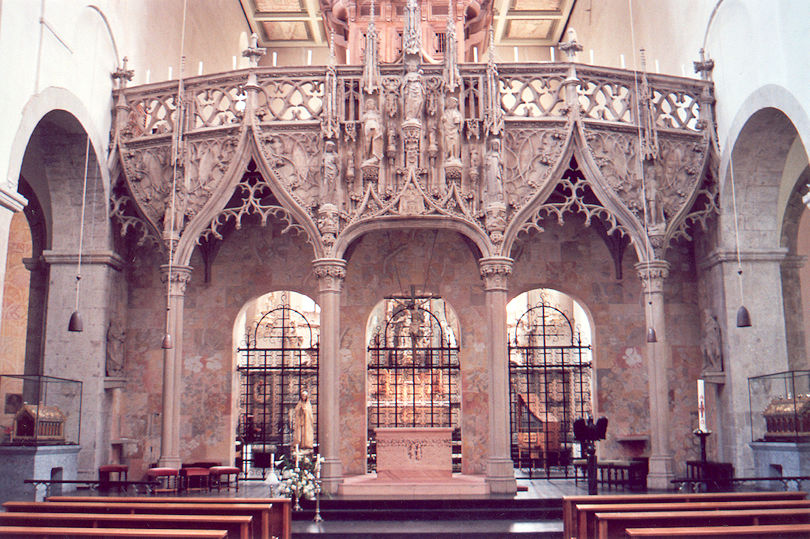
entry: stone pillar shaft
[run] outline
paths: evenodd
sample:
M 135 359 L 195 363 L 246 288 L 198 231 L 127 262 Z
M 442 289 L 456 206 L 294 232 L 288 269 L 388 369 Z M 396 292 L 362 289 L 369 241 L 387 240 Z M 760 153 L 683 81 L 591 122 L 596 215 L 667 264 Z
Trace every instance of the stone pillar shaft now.
M 324 459 L 321 476 L 323 493 L 336 494 L 343 475 L 340 457 L 339 436 L 340 431 L 339 374 L 338 362 L 339 358 L 340 301 L 345 272 L 345 261 L 341 259 L 318 259 L 313 262 L 315 274 L 319 282 L 319 301 L 321 309 L 318 403 L 318 435 L 319 453 Z
M 489 438 L 487 468 L 487 480 L 491 493 L 515 494 L 517 487 L 510 452 L 509 387 L 509 363 L 507 355 L 507 326 L 506 313 L 508 277 L 511 273 L 513 259 L 506 257 L 488 257 L 479 260 L 481 276 L 484 282 L 487 324 L 487 355 L 489 371 Z
M 3 302 L 3 294 L 5 282 L 5 275 L 7 260 L 10 227 L 13 214 L 22 210 L 27 204 L 27 200 L 16 192 L 10 192 L 0 187 L 0 245 L 4 246 L 0 248 L 0 308 L 2 308 Z M 0 317 L 0 325 L 2 322 L 2 317 Z
M 671 481 L 674 477 L 673 465 L 674 461 L 668 438 L 669 432 L 669 404 L 668 399 L 669 391 L 667 372 L 670 362 L 671 349 L 666 337 L 665 309 L 663 290 L 664 282 L 669 273 L 669 263 L 660 259 L 636 263 L 636 268 L 643 285 L 643 289 L 647 334 L 654 328 L 657 342 L 647 342 L 647 356 L 650 416 L 650 442 L 651 448 L 649 465 L 648 488 L 667 489 L 671 488 Z
M 186 286 L 191 277 L 192 266 L 172 266 L 170 275 L 168 265 L 162 265 L 161 270 L 164 282 L 168 282 L 167 291 L 167 330 L 172 340 L 172 348 L 164 349 L 163 396 L 161 440 L 161 454 L 158 465 L 179 468 L 182 462 L 179 453 L 181 396 L 182 392 L 182 361 L 183 309 Z

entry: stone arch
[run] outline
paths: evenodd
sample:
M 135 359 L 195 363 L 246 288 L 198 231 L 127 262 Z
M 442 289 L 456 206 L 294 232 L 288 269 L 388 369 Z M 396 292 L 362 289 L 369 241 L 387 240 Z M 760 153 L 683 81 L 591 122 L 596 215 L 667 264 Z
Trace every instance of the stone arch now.
M 32 135 L 42 119 L 48 114 L 55 111 L 61 111 L 73 117 L 83 133 L 89 134 L 92 153 L 96 156 L 104 156 L 106 144 L 107 135 L 96 128 L 90 112 L 76 95 L 64 88 L 48 87 L 29 99 L 22 111 L 22 117 L 13 141 L 9 155 L 9 167 L 7 177 L 11 183 L 9 187 L 15 191 L 17 187 L 17 181 L 22 170 L 24 156 L 30 142 Z M 100 172 L 106 198 L 109 192 L 110 180 L 109 174 L 106 166 L 99 166 Z M 99 159 L 100 163 L 104 163 L 105 159 Z

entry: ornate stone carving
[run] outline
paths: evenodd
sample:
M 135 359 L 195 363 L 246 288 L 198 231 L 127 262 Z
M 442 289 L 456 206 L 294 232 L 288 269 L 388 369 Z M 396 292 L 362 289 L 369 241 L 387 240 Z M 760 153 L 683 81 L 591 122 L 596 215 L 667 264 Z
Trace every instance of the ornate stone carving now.
M 415 62 L 406 62 L 406 73 L 403 79 L 402 91 L 404 102 L 404 116 L 405 122 L 421 122 L 426 93 L 424 84 L 422 71 L 418 69 L 418 64 Z
M 445 109 L 441 118 L 441 127 L 445 166 L 451 164 L 461 166 L 461 131 L 463 126 L 464 120 L 459 108 L 458 98 L 452 97 L 448 97 Z
M 365 46 L 363 56 L 362 91 L 367 94 L 371 94 L 378 90 L 380 78 L 379 60 L 378 39 L 374 18 L 374 6 L 372 0 L 371 11 L 371 18 L 367 29 Z
M 488 291 L 506 291 L 508 287 L 508 279 L 511 274 L 514 261 L 510 258 L 506 257 L 488 257 L 479 260 L 479 268 L 481 277 L 484 282 L 484 288 Z
M 327 140 L 324 145 L 322 177 L 319 196 L 319 201 L 321 205 L 332 203 L 340 205 L 340 193 L 339 189 L 340 181 L 340 166 L 336 143 L 331 140 Z
M 643 284 L 643 290 L 646 295 L 663 293 L 664 282 L 669 275 L 670 264 L 663 260 L 651 260 L 636 263 L 635 267 Z
M 509 202 L 516 208 L 522 207 L 541 188 L 549 181 L 551 172 L 557 164 L 567 143 L 567 132 L 560 127 L 549 129 L 510 129 L 505 131 L 503 159 L 505 188 L 509 196 Z
M 404 27 L 402 39 L 403 41 L 403 52 L 408 55 L 421 55 L 421 21 L 420 10 L 416 0 L 408 0 L 404 13 Z
M 364 147 L 362 167 L 373 165 L 378 167 L 382 161 L 383 153 L 383 125 L 382 118 L 378 110 L 376 99 L 372 98 L 365 99 L 365 109 L 362 116 L 362 120 L 364 139 Z
M 169 296 L 181 297 L 185 295 L 187 283 L 190 281 L 193 267 L 189 266 L 172 265 L 170 274 L 170 265 L 161 265 L 161 280 L 164 284 L 168 284 L 168 292 Z
M 335 205 L 327 203 L 320 206 L 318 212 L 318 226 L 322 235 L 321 239 L 327 251 L 334 245 L 339 229 L 339 210 Z
M 496 244 L 500 244 L 503 239 L 503 233 L 506 227 L 507 221 L 507 211 L 506 204 L 499 202 L 494 202 L 487 205 L 485 212 L 485 226 L 491 240 Z
M 267 53 L 265 48 L 258 47 L 258 35 L 252 32 L 249 47 L 242 52 L 242 56 L 248 59 L 251 67 L 257 67 L 259 59 Z
M 345 266 L 346 264 L 345 260 L 339 259 L 318 259 L 313 262 L 313 271 L 320 284 L 320 291 L 327 291 L 340 293 L 346 274 Z
M 112 317 L 108 325 L 106 336 L 106 362 L 105 366 L 106 376 L 111 377 L 123 377 L 125 364 L 124 344 L 126 340 L 126 335 L 125 328 L 117 317 Z

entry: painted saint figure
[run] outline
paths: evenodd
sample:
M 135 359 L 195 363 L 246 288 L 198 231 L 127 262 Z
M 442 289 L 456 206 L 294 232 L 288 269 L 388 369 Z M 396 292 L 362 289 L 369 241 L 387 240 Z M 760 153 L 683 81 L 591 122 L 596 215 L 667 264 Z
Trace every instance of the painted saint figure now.
M 461 154 L 461 130 L 463 123 L 463 118 L 459 109 L 458 99 L 454 97 L 450 97 L 447 101 L 447 107 L 442 116 L 441 123 L 441 128 L 443 140 L 445 160 L 460 160 Z
M 376 101 L 372 99 L 368 99 L 365 103 L 365 110 L 362 116 L 363 131 L 365 143 L 364 154 L 365 159 L 362 164 L 365 165 L 377 164 L 381 162 L 383 153 L 383 136 L 382 119 L 377 107 Z
M 298 446 L 299 449 L 312 449 L 314 445 L 314 416 L 311 403 L 309 397 L 308 391 L 304 389 L 300 393 L 299 401 L 292 412 L 292 416 L 291 420 L 293 433 L 292 446 Z

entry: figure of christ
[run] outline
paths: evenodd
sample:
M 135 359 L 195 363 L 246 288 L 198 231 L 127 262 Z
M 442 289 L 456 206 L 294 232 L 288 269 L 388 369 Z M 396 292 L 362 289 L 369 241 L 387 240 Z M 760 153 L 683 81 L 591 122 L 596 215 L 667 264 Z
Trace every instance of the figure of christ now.
M 311 403 L 309 399 L 309 395 L 307 389 L 300 392 L 299 400 L 292 412 L 292 416 L 291 420 L 293 428 L 293 436 L 292 445 L 297 447 L 302 450 L 312 449 L 314 445 L 314 416 Z
M 405 120 L 420 120 L 425 98 L 425 91 L 421 75 L 417 70 L 417 66 L 413 64 L 409 64 L 407 73 L 404 78 L 403 88 Z
M 365 159 L 361 165 L 367 165 L 378 164 L 382 161 L 383 151 L 383 136 L 382 119 L 377 107 L 376 103 L 372 98 L 365 101 L 365 112 L 363 113 L 362 120 L 365 146 L 364 149 L 364 155 Z

